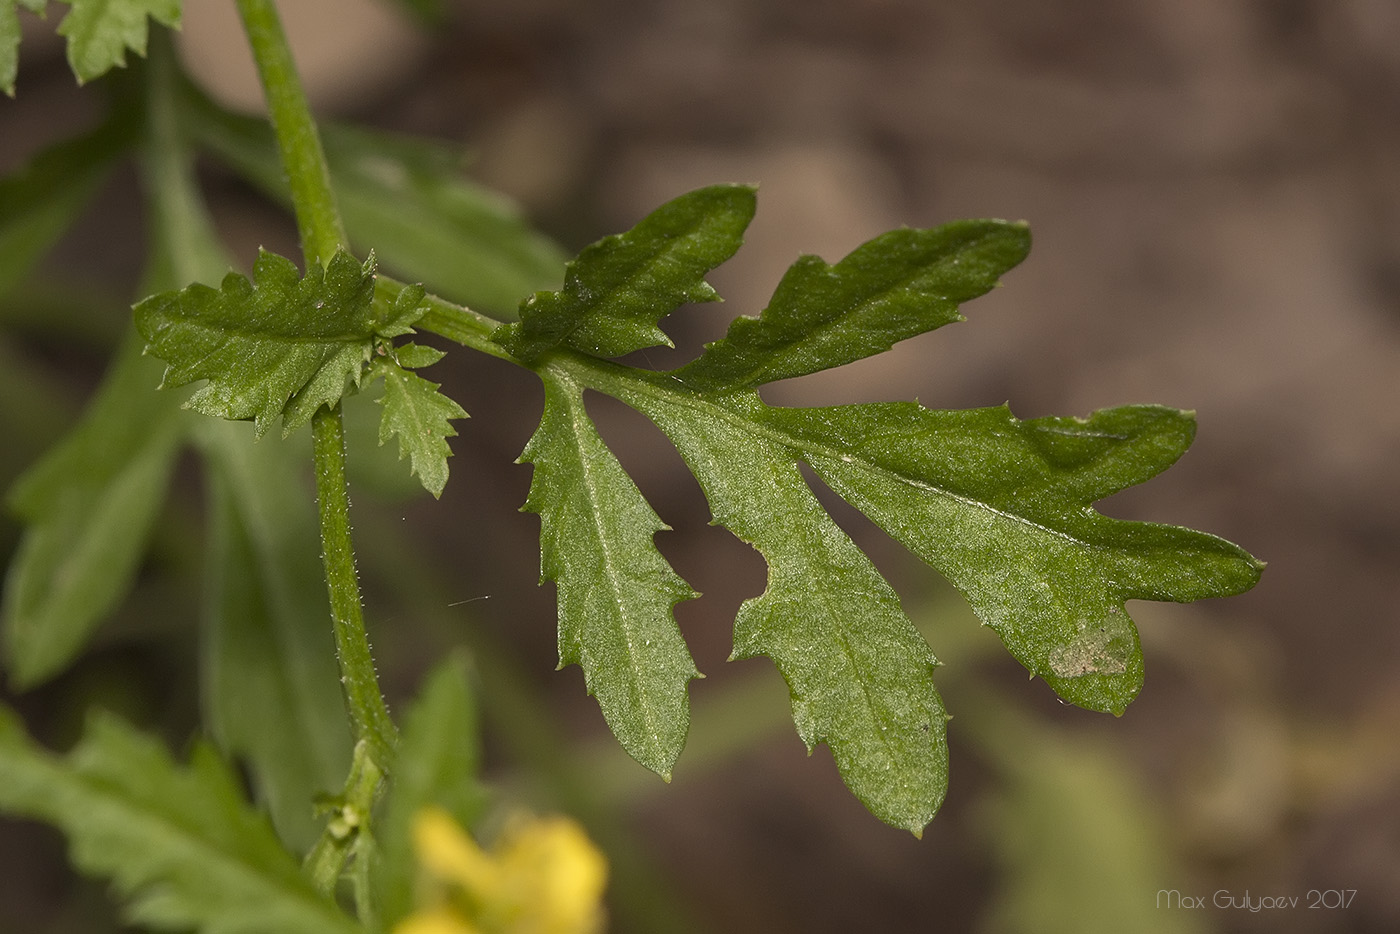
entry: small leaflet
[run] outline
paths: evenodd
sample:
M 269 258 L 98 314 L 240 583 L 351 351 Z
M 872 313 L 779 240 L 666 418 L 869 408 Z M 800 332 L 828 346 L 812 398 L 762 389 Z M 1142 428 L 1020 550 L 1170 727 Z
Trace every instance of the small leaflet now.
M 541 578 L 555 581 L 558 589 L 560 667 L 577 663 L 583 668 L 587 690 L 596 697 L 607 722 L 626 750 L 640 763 L 667 779 L 685 741 L 689 723 L 688 681 L 700 676 L 672 614 L 674 604 L 698 596 L 665 561 L 653 543 L 654 534 L 666 528 L 598 434 L 584 409 L 581 387 L 558 374 L 545 377 L 546 399 L 542 421 L 520 458 L 535 467 L 525 510 L 541 515 Z
M 450 420 L 468 417 L 468 413 L 457 403 L 440 392 L 440 385 L 410 372 L 408 368 L 426 366 L 443 356 L 440 351 L 418 345 L 408 344 L 396 349 L 397 363 L 381 358 L 375 362 L 371 375 L 384 377 L 384 395 L 377 401 L 384 407 L 378 436 L 381 445 L 397 434 L 399 439 L 400 457 L 409 456 L 412 471 L 434 497 L 440 497 L 448 478 L 448 459 L 452 453 L 446 439 L 457 435 Z
M 188 406 L 204 414 L 231 419 L 252 419 L 260 437 L 281 417 L 285 435 L 308 422 L 318 408 L 338 402 L 349 385 L 360 386 L 377 334 L 408 331 L 400 316 L 378 323 L 372 313 L 375 265 L 373 255 L 363 265 L 341 249 L 323 270 L 315 266 L 302 278 L 291 260 L 263 250 L 255 263 L 253 281 L 231 271 L 217 290 L 198 283 L 178 291 L 159 293 L 135 305 L 135 321 L 151 352 L 167 363 L 163 386 L 176 387 L 200 380 L 208 381 L 189 399 Z
M 742 242 L 742 235 L 754 213 L 755 197 L 752 187 L 720 184 L 688 193 L 660 207 L 626 233 L 609 236 L 589 246 L 566 266 L 564 285 L 560 291 L 537 292 L 520 303 L 520 321 L 500 326 L 492 338 L 517 358 L 529 363 L 560 344 L 594 356 L 613 357 L 656 345 L 674 346 L 657 322 L 685 303 L 718 301 L 719 295 L 702 277 L 731 256 Z
M 882 353 L 897 342 L 963 319 L 957 310 L 960 303 L 982 295 L 998 284 L 999 276 L 1025 259 L 1031 242 L 1027 225 L 993 220 L 959 221 L 930 229 L 896 229 L 869 240 L 833 266 L 815 256 L 802 256 L 784 275 L 769 304 L 758 317 L 735 317 L 725 337 L 708 345 L 703 355 L 672 374 L 691 388 L 711 391 L 753 388 L 764 383 L 805 375 Z
M 58 26 L 58 33 L 68 39 L 68 61 L 80 84 L 101 76 L 114 67 L 125 67 L 127 49 L 145 57 L 148 39 L 148 17 L 169 28 L 179 28 L 181 17 L 181 0 L 68 0 L 72 8 Z

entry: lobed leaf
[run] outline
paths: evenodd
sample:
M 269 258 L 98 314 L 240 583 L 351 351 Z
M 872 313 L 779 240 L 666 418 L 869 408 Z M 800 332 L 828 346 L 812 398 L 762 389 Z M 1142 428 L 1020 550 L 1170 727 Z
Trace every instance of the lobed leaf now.
M 399 435 L 400 457 L 409 456 L 412 472 L 418 475 L 424 487 L 436 497 L 440 497 L 448 478 L 447 459 L 452 455 L 446 439 L 457 435 L 449 420 L 469 417 L 459 404 L 439 392 L 439 385 L 410 372 L 406 367 L 424 366 L 436 361 L 442 354 L 430 348 L 409 344 L 396 349 L 397 363 L 382 358 L 376 359 L 371 371 L 372 376 L 383 376 L 385 393 L 378 401 L 384 406 L 379 431 L 379 444 L 384 444 L 394 435 Z
M 888 350 L 894 343 L 962 319 L 957 305 L 996 287 L 1000 275 L 1024 260 L 1030 246 L 1028 225 L 998 221 L 962 221 L 927 230 L 899 229 L 882 234 L 859 247 L 834 266 L 815 256 L 802 256 L 783 276 L 768 307 L 756 318 L 739 316 L 732 322 L 725 337 L 708 345 L 702 356 L 673 372 L 676 378 L 699 391 L 715 391 L 748 388 L 841 365 Z
M 704 491 L 716 521 L 761 552 L 770 567 L 765 593 L 742 604 L 736 620 L 733 658 L 771 656 L 789 686 L 794 723 L 809 749 L 825 741 L 846 784 L 876 817 L 919 834 L 939 808 L 947 789 L 946 715 L 931 674 L 938 661 L 903 611 L 894 590 L 819 504 L 799 472 L 793 453 L 754 430 L 751 412 L 763 406 L 752 393 L 719 407 L 647 394 L 626 394 L 622 397 L 652 419 L 674 443 Z
M 127 49 L 145 57 L 148 38 L 148 17 L 172 29 L 179 29 L 181 17 L 181 0 L 64 0 L 72 7 L 58 27 L 58 33 L 68 39 L 68 61 L 80 84 L 101 76 L 114 67 L 125 67 Z
M 244 802 L 235 776 L 207 745 L 197 745 L 189 766 L 178 766 L 159 743 L 108 715 L 94 715 L 79 746 L 62 759 L 32 744 L 13 713 L 0 707 L 0 811 L 53 823 L 69 836 L 72 863 L 83 873 L 110 878 L 127 899 L 130 921 L 160 929 L 192 929 L 208 934 L 242 934 L 253 931 L 295 931 L 299 934 L 354 934 L 362 929 L 312 886 L 294 858 L 279 844 L 268 822 Z
M 188 405 L 202 413 L 230 419 L 253 419 L 260 437 L 280 415 L 286 435 L 309 420 L 319 407 L 336 403 L 345 394 L 347 383 L 360 384 L 376 335 L 391 336 L 407 332 L 413 310 L 399 310 L 388 320 L 376 321 L 372 312 L 375 265 L 373 255 L 363 265 L 341 249 L 323 269 L 313 266 L 302 279 L 291 260 L 260 250 L 252 282 L 237 273 L 228 273 L 218 291 L 201 284 L 152 296 L 134 306 L 137 326 L 149 343 L 149 351 L 167 362 L 164 386 L 179 386 L 202 379 L 209 381 L 190 398 Z
M 520 321 L 501 326 L 492 338 L 518 359 L 530 361 L 561 344 L 595 356 L 613 357 L 656 345 L 673 346 L 657 322 L 685 303 L 715 301 L 719 296 L 702 276 L 736 252 L 755 209 L 754 190 L 747 186 L 717 185 L 687 193 L 658 208 L 626 233 L 609 236 L 587 247 L 567 266 L 562 290 L 536 293 L 520 304 Z
M 769 654 L 788 683 L 797 730 L 809 747 L 826 742 L 847 785 L 881 820 L 918 832 L 937 811 L 947 786 L 946 716 L 931 676 L 936 662 L 885 580 L 819 505 L 797 466 L 806 461 L 829 486 L 953 582 L 1018 659 L 1071 703 L 1119 714 L 1141 687 L 1142 661 L 1136 628 L 1123 607 L 1126 599 L 1191 600 L 1242 592 L 1257 582 L 1262 565 L 1243 550 L 1211 535 L 1175 527 L 1111 519 L 1093 512 L 1092 502 L 1149 478 L 1173 463 L 1190 444 L 1195 425 L 1189 413 L 1148 405 L 1105 410 L 1086 418 L 1014 419 L 1006 408 L 936 412 L 910 402 L 789 410 L 765 406 L 753 387 L 862 359 L 911 336 L 960 319 L 957 303 L 987 292 L 1029 249 L 1026 225 L 969 220 L 929 230 L 898 230 L 874 238 L 834 265 L 804 256 L 784 276 L 771 303 L 758 318 L 740 318 L 692 364 L 663 374 L 610 363 L 597 355 L 636 349 L 660 335 L 654 324 L 681 301 L 704 297 L 702 276 L 722 251 L 685 253 L 685 239 L 705 217 L 728 217 L 721 240 L 731 250 L 743 228 L 737 208 L 706 214 L 712 188 L 672 202 L 692 226 L 649 218 L 633 230 L 585 249 L 566 277 L 566 289 L 523 305 L 521 323 L 497 328 L 492 338 L 522 358 L 559 350 L 533 364 L 546 386 L 545 416 L 524 458 L 537 464 L 527 508 L 542 514 L 542 565 L 560 584 L 561 646 L 577 639 L 576 653 L 616 652 L 618 624 L 637 608 L 660 620 L 684 591 L 649 542 L 660 524 L 595 433 L 581 406 L 585 388 L 609 393 L 649 417 L 673 442 L 706 494 L 715 520 L 758 549 L 770 567 L 765 593 L 744 603 L 735 622 L 735 658 Z M 631 692 L 638 675 L 626 667 L 599 667 L 589 690 Z M 636 560 L 602 572 L 617 530 L 627 531 Z M 686 674 L 678 667 L 669 688 L 683 698 Z M 669 248 L 689 257 L 683 271 L 671 267 Z
M 353 452 L 346 463 L 347 477 L 351 489 L 358 489 L 383 503 L 403 503 L 420 495 L 425 488 L 420 478 L 405 468 L 400 444 L 380 446 L 379 439 L 384 421 L 384 408 L 381 403 L 382 393 L 362 392 L 343 398 L 341 405 L 348 452 Z
M 1013 656 L 1068 701 L 1090 709 L 1121 714 L 1142 687 L 1143 665 L 1137 630 L 1125 608 L 1125 599 L 1187 601 L 1242 592 L 1257 582 L 1262 565 L 1237 546 L 1210 535 L 1176 527 L 1111 519 L 1090 509 L 1091 502 L 1145 480 L 1169 466 L 1187 449 L 1195 430 L 1191 414 L 1152 405 L 1103 410 L 1086 419 L 1054 418 L 1019 421 L 1004 407 L 964 411 L 932 411 L 911 403 L 881 403 L 830 408 L 758 410 L 762 424 L 781 433 L 832 488 L 954 584 L 967 598 L 982 621 L 996 631 Z
M 638 761 L 667 779 L 683 746 L 689 723 L 688 682 L 699 675 L 671 613 L 675 603 L 697 596 L 656 551 L 652 535 L 665 528 L 600 437 L 584 409 L 581 386 L 557 374 L 545 375 L 546 399 L 541 423 L 520 458 L 535 465 L 531 488 L 524 510 L 540 514 L 542 579 L 555 580 L 558 590 L 560 667 L 576 663 L 582 666 L 588 691 L 597 697 L 605 718 L 625 749 Z

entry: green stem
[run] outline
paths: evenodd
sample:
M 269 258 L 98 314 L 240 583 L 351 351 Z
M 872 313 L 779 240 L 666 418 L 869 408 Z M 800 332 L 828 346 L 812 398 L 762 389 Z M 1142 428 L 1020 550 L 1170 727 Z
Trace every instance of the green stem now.
M 304 255 L 308 268 L 314 263 L 326 264 L 339 248 L 348 243 L 330 181 L 329 172 L 317 129 L 291 55 L 290 49 L 274 3 L 270 0 L 237 0 L 264 92 L 283 165 L 288 177 Z
M 363 618 L 349 524 L 349 504 L 344 467 L 344 432 L 338 409 L 319 411 L 312 423 L 316 484 L 324 563 L 330 598 L 334 635 L 342 677 L 342 687 L 351 716 L 354 739 L 367 741 L 374 760 L 385 770 L 397 733 L 379 689 Z
M 396 731 L 378 684 L 364 622 L 350 530 L 343 425 L 340 406 L 320 409 L 312 418 L 313 446 L 322 549 L 343 691 L 357 745 L 357 763 L 350 776 L 345 792 L 347 804 L 363 811 L 364 822 L 369 818 L 369 799 L 389 767 Z M 307 268 L 325 263 L 347 243 L 316 127 L 292 59 L 273 0 L 237 0 L 264 91 L 283 166 L 287 174 Z M 334 820 L 311 856 L 313 874 L 324 884 L 333 884 L 348 852 L 344 843 L 356 834 L 337 836 Z
M 447 338 L 475 350 L 512 362 L 517 362 L 502 348 L 491 340 L 491 334 L 503 322 L 431 294 L 426 294 L 423 300 L 430 310 L 415 325 L 420 328 Z M 407 284 L 380 273 L 376 281 L 376 301 L 391 305 Z

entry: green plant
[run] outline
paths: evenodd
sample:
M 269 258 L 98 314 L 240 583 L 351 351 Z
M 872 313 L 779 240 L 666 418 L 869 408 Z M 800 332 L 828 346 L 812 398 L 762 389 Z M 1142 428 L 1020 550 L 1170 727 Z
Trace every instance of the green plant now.
M 669 341 L 659 321 L 684 305 L 718 298 L 703 277 L 737 250 L 756 205 L 752 188 L 718 184 L 671 200 L 626 232 L 594 243 L 563 268 L 549 244 L 455 176 L 450 160 L 433 144 L 347 129 L 326 133 L 324 151 L 270 0 L 238 0 L 268 101 L 271 127 L 224 112 L 183 80 L 158 35 L 147 66 L 115 86 L 104 126 L 39 155 L 25 172 L 2 183 L 0 288 L 14 287 L 119 158 L 136 148 L 150 201 L 152 244 L 144 298 L 101 391 L 75 430 L 18 482 L 9 501 L 28 526 L 7 578 L 3 613 L 12 684 L 32 687 L 64 669 L 128 591 L 179 451 L 192 444 L 207 465 L 211 552 L 203 656 L 206 744 L 179 766 L 150 738 L 103 715 L 66 758 L 42 750 L 8 714 L 0 731 L 0 808 L 54 822 L 69 834 L 78 868 L 115 879 L 139 922 L 214 930 L 372 930 L 467 915 L 503 930 L 529 900 L 512 893 L 511 845 L 477 872 L 442 872 L 449 906 L 414 915 L 415 867 L 458 845 L 434 835 L 436 807 L 468 827 L 484 812 L 464 663 L 452 659 L 428 679 L 400 734 L 377 683 L 363 617 L 349 525 L 342 404 L 382 379 L 380 442 L 396 441 L 423 486 L 437 496 L 448 482 L 448 439 L 466 412 L 418 373 L 444 353 L 405 338 L 422 332 L 533 370 L 545 385 L 544 414 L 522 457 L 535 471 L 526 509 L 540 515 L 542 573 L 558 587 L 560 664 L 578 663 L 615 736 L 639 763 L 668 778 L 687 737 L 689 681 L 699 676 L 671 611 L 695 595 L 652 544 L 663 524 L 595 430 L 583 403 L 588 389 L 615 397 L 657 424 L 698 479 L 715 519 L 767 560 L 768 588 L 738 611 L 734 657 L 770 656 L 788 684 L 795 727 L 808 746 L 826 743 L 846 784 L 881 821 L 920 834 L 947 790 L 946 713 L 932 677 L 937 662 L 887 582 L 815 499 L 799 463 L 951 582 L 1016 659 L 1069 703 L 1120 714 L 1142 687 L 1143 657 L 1126 599 L 1189 601 L 1248 590 L 1262 566 L 1238 547 L 1198 531 L 1103 517 L 1090 504 L 1161 472 L 1187 449 L 1195 428 L 1190 412 L 1133 405 L 1078 418 L 1015 419 L 1006 408 L 938 412 L 907 402 L 796 409 L 765 405 L 758 387 L 859 360 L 960 318 L 958 305 L 990 290 L 1030 249 L 1025 225 L 984 220 L 882 234 L 834 265 L 806 256 L 791 267 L 760 316 L 739 318 L 692 362 L 663 373 L 616 360 Z M 306 270 L 271 252 L 258 255 L 250 279 L 228 270 L 191 173 L 191 150 L 205 149 L 294 207 Z M 146 47 L 146 15 L 175 26 L 179 3 L 76 1 L 61 25 L 77 77 L 92 80 Z M 307 516 L 297 501 L 296 434 L 309 423 L 319 514 Z M 16 2 L 0 8 L 0 80 L 13 92 Z M 266 825 L 224 764 L 231 757 L 246 763 Z M 565 835 L 543 836 L 580 867 L 590 858 Z M 597 920 L 583 909 L 554 929 L 583 930 Z M 335 650 L 324 634 L 323 572 Z M 343 884 L 354 915 L 333 901 Z M 526 868 L 518 884 L 548 886 Z

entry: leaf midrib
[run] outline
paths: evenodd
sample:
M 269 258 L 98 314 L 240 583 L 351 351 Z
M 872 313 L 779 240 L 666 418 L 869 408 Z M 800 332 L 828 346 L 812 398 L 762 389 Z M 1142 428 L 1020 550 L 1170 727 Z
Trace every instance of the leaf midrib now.
M 687 238 L 706 223 L 709 217 L 701 217 L 685 227 L 683 231 L 668 236 L 666 245 L 662 250 L 649 254 L 641 261 L 632 265 L 615 285 L 596 293 L 577 276 L 572 279 L 575 288 L 571 290 L 567 274 L 564 288 L 553 294 L 569 296 L 577 301 L 579 288 L 585 289 L 590 298 L 575 305 L 574 322 L 566 329 L 560 332 L 560 336 L 540 353 L 563 346 L 579 330 L 597 319 L 599 308 L 633 285 L 644 274 L 655 268 L 660 262 L 684 246 Z M 642 320 L 628 315 L 623 321 L 637 321 Z M 568 264 L 571 272 L 578 260 L 575 260 Z M 674 291 L 690 292 L 688 287 Z M 670 311 L 657 316 L 658 321 Z M 622 238 L 620 234 L 608 239 Z M 527 319 L 522 319 L 522 330 Z
M 1097 550 L 1102 547 L 1013 512 L 997 508 L 988 503 L 891 469 L 870 460 L 807 438 L 800 438 L 748 418 L 742 413 L 688 392 L 668 391 L 658 377 L 677 378 L 670 374 L 632 370 L 621 365 L 577 354 L 554 357 L 547 366 L 578 373 L 582 384 L 617 398 L 646 415 L 643 407 L 628 399 L 652 397 L 665 404 L 677 405 L 703 412 L 782 446 L 806 461 L 805 454 L 861 465 L 871 471 L 887 475 L 902 483 L 954 501 L 972 509 L 988 512 L 1010 521 L 1022 524 L 1077 545 Z M 740 389 L 726 394 L 725 398 L 737 393 L 755 391 Z
M 725 381 L 720 387 L 722 392 L 751 388 L 764 383 L 755 379 L 765 372 L 774 369 L 770 364 L 775 358 L 785 362 L 797 353 L 799 345 L 816 343 L 831 331 L 845 325 L 851 317 L 866 310 L 875 303 L 887 297 L 897 289 L 905 288 L 920 275 L 960 257 L 962 253 L 978 246 L 995 236 L 999 231 L 990 230 L 963 244 L 957 252 L 943 257 L 888 285 L 876 294 L 858 300 L 837 314 L 829 316 L 812 327 L 805 329 L 800 337 L 782 341 L 762 365 L 754 367 L 739 381 Z M 823 263 L 822 276 L 831 276 L 845 262 L 844 258 L 835 264 Z M 692 363 L 670 372 L 680 375 Z M 763 311 L 759 316 L 750 320 L 761 323 Z M 939 295 L 939 301 L 949 301 L 946 295 Z M 958 305 L 954 303 L 955 316 Z M 705 358 L 703 354 L 695 363 Z
M 618 617 L 625 631 L 632 685 L 639 702 L 652 742 L 648 743 L 654 755 L 661 751 L 660 746 L 654 739 L 660 735 L 658 715 L 654 709 L 648 692 L 637 688 L 642 680 L 639 674 L 641 669 L 635 644 L 634 624 L 626 609 L 630 602 L 623 600 L 609 539 L 601 520 L 604 511 L 594 478 L 595 472 L 578 440 L 593 428 L 582 402 L 581 389 L 576 382 L 568 381 L 564 390 L 567 400 L 570 424 L 584 486 L 587 492 L 590 506 L 589 514 L 604 562 L 609 589 L 614 597 L 613 603 L 617 608 Z
M 851 676 L 847 681 L 854 681 L 858 688 L 866 715 L 866 728 L 862 732 L 868 735 L 877 735 L 886 762 L 900 762 L 900 757 L 892 753 L 893 742 L 881 725 L 889 722 L 879 714 L 881 708 L 874 701 L 864 667 L 858 663 L 858 657 L 851 643 L 849 628 L 844 624 L 845 614 L 832 605 L 832 595 L 829 588 L 823 587 L 814 594 L 822 606 L 822 617 L 829 622 L 823 635 L 833 638 L 845 658 Z M 774 483 L 781 489 L 791 490 L 791 495 L 811 494 L 799 473 L 795 479 L 799 486 L 787 487 L 784 482 L 797 470 L 789 462 L 781 475 L 774 475 Z M 751 543 L 763 554 L 765 560 L 772 568 L 775 559 L 768 554 L 773 549 L 771 539 L 763 542 L 767 550 L 756 541 Z M 834 724 L 829 721 L 824 724 L 822 735 L 815 737 L 815 741 L 832 743 Z M 783 461 L 777 457 L 766 457 L 765 461 L 775 470 L 783 468 Z M 768 649 L 762 653 L 775 658 L 780 654 L 787 656 L 786 652 L 774 652 L 775 646 L 768 640 Z M 754 602 L 753 606 L 761 606 L 767 591 Z M 825 574 L 818 574 L 815 579 L 825 580 Z M 824 564 L 828 556 L 818 553 Z M 829 699 L 832 693 L 828 692 L 819 692 Z M 871 567 L 870 572 L 878 575 L 878 571 Z M 841 567 L 839 563 L 834 563 L 837 570 Z M 812 575 L 801 575 L 811 580 Z M 846 739 L 856 739 L 849 735 Z M 839 731 L 835 738 L 840 739 Z

